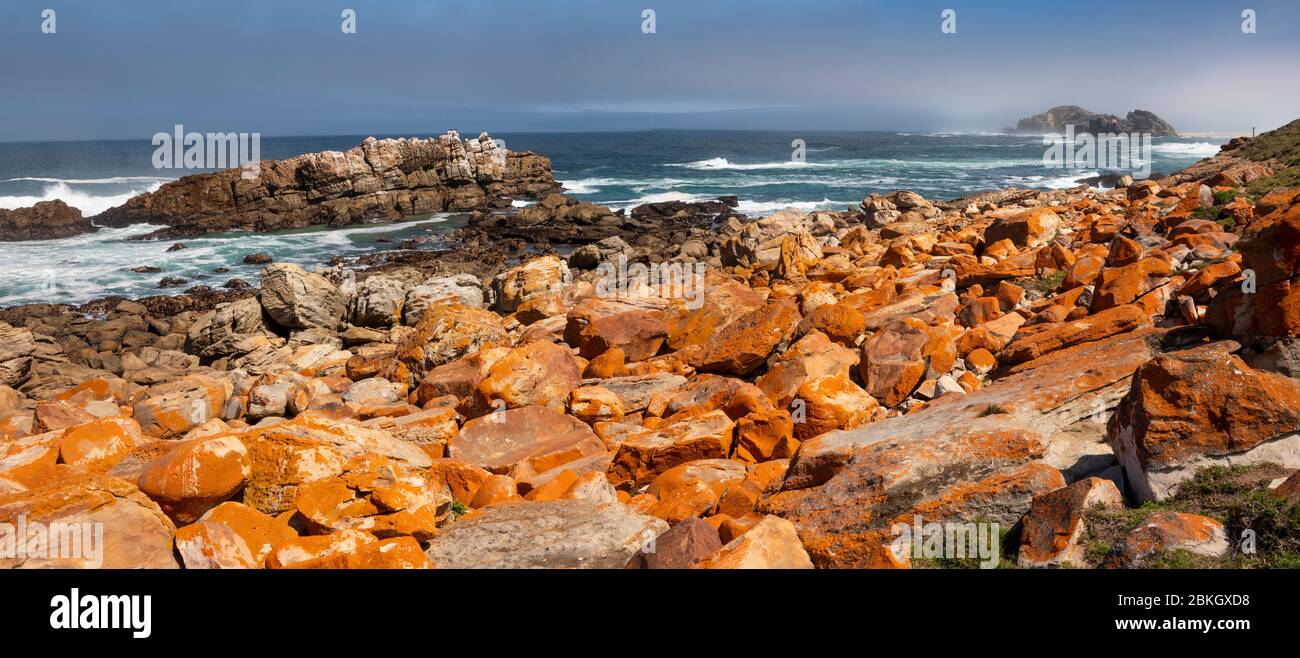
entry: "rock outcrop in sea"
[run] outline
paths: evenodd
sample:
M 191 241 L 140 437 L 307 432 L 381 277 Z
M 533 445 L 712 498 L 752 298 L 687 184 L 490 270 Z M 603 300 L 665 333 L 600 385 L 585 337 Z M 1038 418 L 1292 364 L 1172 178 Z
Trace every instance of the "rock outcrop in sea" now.
M 1018 120 L 1016 127 L 1009 127 L 1004 130 L 1009 133 L 1019 133 L 1040 134 L 1054 132 L 1063 133 L 1068 125 L 1073 125 L 1076 133 L 1102 134 L 1107 133 L 1147 133 L 1159 137 L 1177 137 L 1178 133 L 1170 124 L 1151 112 L 1144 110 L 1133 110 L 1123 118 L 1109 114 L 1099 114 L 1074 105 L 1054 107 L 1043 113 Z
M 539 197 L 560 188 L 551 175 L 550 159 L 531 152 L 510 152 L 483 133 L 477 138 L 462 140 L 455 130 L 431 139 L 368 139 L 346 152 L 311 153 L 284 160 L 260 162 L 260 175 L 244 180 L 238 168 L 183 177 L 91 218 L 97 225 L 117 227 L 140 223 L 163 224 L 168 227 L 147 237 L 181 236 L 233 230 L 270 231 L 316 225 L 336 226 L 379 220 L 393 220 L 415 214 L 474 210 L 509 204 L 509 199 Z
M 0 241 L 40 240 L 64 238 L 96 230 L 90 221 L 82 216 L 81 210 L 66 205 L 61 199 L 40 202 L 30 207 L 9 210 L 0 208 Z
M 937 202 L 905 190 L 869 197 L 845 211 L 784 211 L 756 220 L 732 213 L 730 200 L 632 210 L 629 216 L 672 221 L 622 224 L 611 210 L 557 196 L 518 216 L 480 216 L 449 253 L 397 251 L 380 261 L 339 262 L 311 270 L 285 262 L 267 265 L 256 288 L 137 300 L 107 299 L 79 308 L 44 304 L 0 310 L 0 520 L 103 522 L 106 567 L 265 568 L 593 567 L 682 568 L 934 567 L 947 563 L 898 543 L 898 528 L 934 523 L 998 523 L 991 565 L 1098 567 L 1160 566 L 1172 555 L 1213 565 L 1265 566 L 1294 559 L 1300 481 L 1300 186 L 1245 193 L 1277 172 L 1245 168 L 1250 152 L 1271 152 L 1278 135 L 1264 134 L 1172 178 L 1123 182 L 1116 189 L 1004 190 Z M 609 281 L 635 265 L 701 274 L 694 300 L 672 279 Z M 1257 556 L 1233 553 L 1241 527 L 1267 533 Z M 84 560 L 0 559 L 0 567 L 85 566 Z

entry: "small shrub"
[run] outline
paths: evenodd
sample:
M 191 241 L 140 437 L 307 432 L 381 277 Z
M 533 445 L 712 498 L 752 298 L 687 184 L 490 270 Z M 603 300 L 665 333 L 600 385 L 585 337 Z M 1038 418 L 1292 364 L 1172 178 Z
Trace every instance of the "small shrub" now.
M 1056 289 L 1064 279 L 1067 273 L 1065 270 L 1057 270 L 1036 279 L 1029 284 L 1030 288 L 1038 292 L 1043 295 L 1047 295 Z

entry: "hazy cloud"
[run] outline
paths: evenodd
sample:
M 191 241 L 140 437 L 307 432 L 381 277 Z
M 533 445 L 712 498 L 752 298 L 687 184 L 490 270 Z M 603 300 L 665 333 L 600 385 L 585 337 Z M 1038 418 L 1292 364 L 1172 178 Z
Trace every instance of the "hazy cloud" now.
M 1240 8 L 1207 0 L 1138 3 L 1102 0 L 1085 5 L 1023 1 L 701 0 L 196 0 L 63 0 L 57 3 L 58 33 L 46 36 L 38 29 L 46 0 L 6 0 L 0 8 L 0 81 L 7 100 L 0 108 L 0 140 L 143 137 L 179 122 L 188 127 L 286 134 L 439 132 L 448 127 L 475 130 L 616 130 L 659 127 L 950 130 L 991 130 L 1055 104 L 1076 104 L 1107 113 L 1149 108 L 1184 130 L 1271 128 L 1293 118 L 1299 105 L 1300 5 L 1290 0 L 1251 2 L 1258 15 L 1258 34 L 1241 34 Z M 948 6 L 958 11 L 958 34 L 940 34 L 940 11 Z M 340 33 L 342 9 L 357 10 L 357 34 Z M 641 34 L 641 10 L 656 9 L 657 33 Z

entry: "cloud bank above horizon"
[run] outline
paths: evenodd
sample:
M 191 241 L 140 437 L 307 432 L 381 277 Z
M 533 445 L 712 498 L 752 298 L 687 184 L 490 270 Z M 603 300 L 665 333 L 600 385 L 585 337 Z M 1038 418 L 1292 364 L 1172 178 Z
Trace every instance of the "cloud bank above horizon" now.
M 1270 129 L 1296 118 L 1300 91 L 1300 5 L 1286 0 L 1247 2 L 1257 13 L 1257 34 L 1242 33 L 1241 7 L 1207 0 L 1140 3 L 1097 0 L 1082 17 L 1076 6 L 1025 1 L 683 0 L 282 0 L 273 3 L 238 0 L 100 2 L 96 0 L 7 0 L 0 9 L 0 82 L 8 99 L 0 108 L 0 141 L 141 138 L 183 123 L 188 129 L 259 132 L 269 135 L 433 133 L 449 128 L 502 132 L 654 129 L 658 128 L 967 131 L 995 130 L 1056 105 L 1071 104 L 1118 115 L 1139 108 L 1153 111 L 1182 131 Z M 41 33 L 42 11 L 55 4 L 57 33 Z M 941 33 L 942 10 L 956 10 L 956 34 Z M 356 11 L 356 34 L 342 33 L 342 11 Z M 655 11 L 655 33 L 643 34 L 643 9 Z

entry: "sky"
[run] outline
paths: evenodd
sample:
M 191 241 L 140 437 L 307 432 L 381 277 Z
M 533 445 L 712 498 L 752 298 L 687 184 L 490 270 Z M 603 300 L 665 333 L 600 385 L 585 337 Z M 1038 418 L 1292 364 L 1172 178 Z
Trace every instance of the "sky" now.
M 688 128 L 704 129 L 993 131 L 1058 104 L 1122 115 L 1135 108 L 1153 111 L 1184 132 L 1268 130 L 1300 116 L 1300 7 L 1296 0 L 1093 0 L 1087 3 L 1028 0 L 54 0 L 0 0 L 0 141 L 144 138 L 182 123 L 187 130 L 257 132 L 270 136 L 345 134 L 432 134 L 454 127 L 465 132 L 592 131 Z M 1242 33 L 1243 8 L 1255 10 L 1256 33 Z M 956 12 L 956 33 L 941 32 L 945 9 Z M 343 33 L 344 9 L 355 10 L 356 33 Z M 55 11 L 54 34 L 42 32 L 46 8 Z M 646 9 L 654 11 L 654 33 L 643 32 Z

